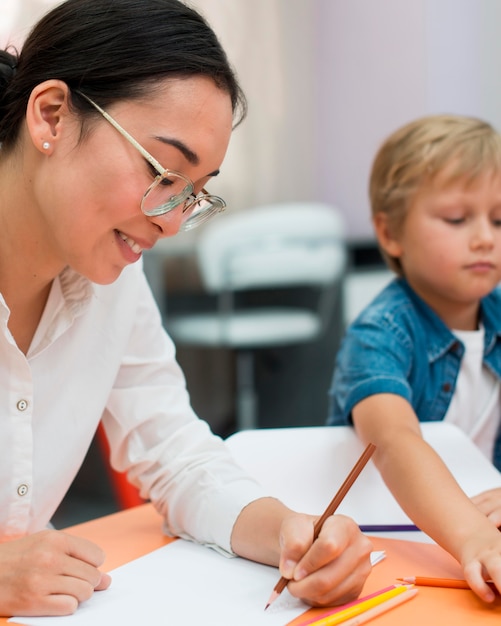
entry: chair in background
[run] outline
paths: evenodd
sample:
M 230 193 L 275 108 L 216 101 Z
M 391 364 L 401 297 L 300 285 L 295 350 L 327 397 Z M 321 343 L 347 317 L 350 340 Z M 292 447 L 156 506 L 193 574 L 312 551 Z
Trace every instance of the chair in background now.
M 102 423 L 100 421 L 96 435 L 98 445 L 102 455 L 104 463 L 107 469 L 110 486 L 118 508 L 122 510 L 136 506 L 146 501 L 139 495 L 139 490 L 127 480 L 126 472 L 118 472 L 112 468 L 109 460 L 110 450 L 108 440 Z
M 343 322 L 346 329 L 353 322 L 358 315 L 372 300 L 375 296 L 395 278 L 395 273 L 386 267 L 381 268 L 367 269 L 364 271 L 359 271 L 347 272 L 343 284 Z
M 208 293 L 217 295 L 217 310 L 197 313 L 188 312 L 166 317 L 166 328 L 177 345 L 233 349 L 236 353 L 236 430 L 252 429 L 258 426 L 256 393 L 254 383 L 254 350 L 316 341 L 328 327 L 346 263 L 346 249 L 343 218 L 335 207 L 319 203 L 285 203 L 257 207 L 221 217 L 208 224 L 201 233 L 197 243 L 197 259 L 203 284 Z M 315 291 L 314 306 L 286 305 L 286 298 L 281 297 L 282 290 L 298 289 L 303 287 Z M 274 291 L 280 304 L 263 304 L 264 299 L 250 304 L 243 295 Z

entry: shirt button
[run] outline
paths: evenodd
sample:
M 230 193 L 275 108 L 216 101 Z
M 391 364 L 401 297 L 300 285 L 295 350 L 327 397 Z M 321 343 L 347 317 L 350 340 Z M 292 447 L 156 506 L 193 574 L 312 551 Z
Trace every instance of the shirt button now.
M 451 389 L 451 384 L 449 383 L 444 383 L 442 387 L 443 391 L 445 392 L 449 392 Z
M 22 399 L 17 402 L 17 409 L 20 411 L 24 411 L 26 410 L 28 406 L 28 402 L 26 400 Z
M 21 496 L 25 496 L 28 492 L 28 487 L 26 484 L 22 484 L 18 486 L 17 491 L 18 495 Z

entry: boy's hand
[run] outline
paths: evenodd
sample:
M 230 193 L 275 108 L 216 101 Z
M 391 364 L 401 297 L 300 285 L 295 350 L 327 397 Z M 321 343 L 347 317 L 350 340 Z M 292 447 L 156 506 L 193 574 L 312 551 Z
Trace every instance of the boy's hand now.
M 84 539 L 68 535 L 60 531 L 45 530 L 23 538 L 0 544 L 0 616 L 21 615 L 31 616 L 66 615 L 74 612 L 79 603 L 90 598 L 94 591 L 105 589 L 110 585 L 111 579 L 109 575 L 101 572 L 97 569 L 104 561 L 104 554 L 98 546 Z
M 492 587 L 485 582 L 490 579 L 501 594 L 501 534 L 493 526 L 487 532 L 484 528 L 480 528 L 466 539 L 463 548 L 461 559 L 461 564 L 464 571 L 465 577 L 473 591 L 484 601 L 491 602 L 495 599 L 495 593 Z
M 501 528 L 501 488 L 495 488 L 484 492 L 470 499 L 473 500 L 472 501 L 477 507 L 497 528 Z

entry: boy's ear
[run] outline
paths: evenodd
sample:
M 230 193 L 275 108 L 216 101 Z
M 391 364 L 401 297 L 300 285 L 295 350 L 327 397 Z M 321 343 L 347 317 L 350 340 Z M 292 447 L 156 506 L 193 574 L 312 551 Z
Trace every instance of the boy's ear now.
M 387 214 L 380 212 L 373 217 L 373 223 L 377 239 L 381 248 L 385 251 L 388 256 L 395 258 L 399 258 L 403 252 L 402 247 L 396 235 L 390 225 Z
M 50 154 L 61 135 L 69 110 L 68 106 L 69 88 L 63 81 L 52 79 L 43 82 L 36 86 L 31 93 L 26 110 L 26 121 L 28 132 L 36 149 L 46 154 Z

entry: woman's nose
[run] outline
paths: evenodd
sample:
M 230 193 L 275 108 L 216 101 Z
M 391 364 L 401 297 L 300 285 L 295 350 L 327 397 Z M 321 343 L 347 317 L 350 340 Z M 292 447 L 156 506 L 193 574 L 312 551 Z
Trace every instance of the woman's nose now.
M 178 233 L 183 222 L 183 206 L 182 204 L 164 214 L 148 217 L 148 219 L 158 227 L 161 232 L 161 237 L 170 237 L 175 235 Z

